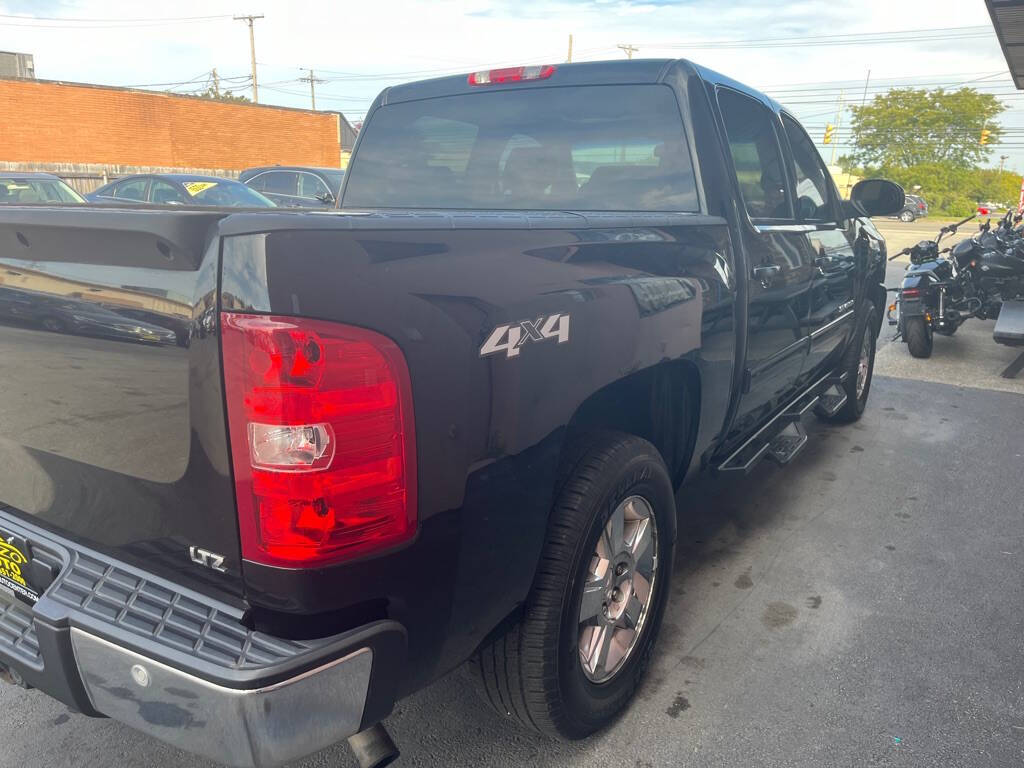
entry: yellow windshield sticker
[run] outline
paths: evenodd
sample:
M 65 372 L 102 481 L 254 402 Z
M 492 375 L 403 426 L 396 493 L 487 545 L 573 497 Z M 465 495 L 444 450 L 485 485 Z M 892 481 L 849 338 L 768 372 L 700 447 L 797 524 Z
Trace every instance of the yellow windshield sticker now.
M 0 537 L 0 586 L 20 595 L 34 603 L 38 598 L 38 593 L 27 583 L 23 570 L 29 561 L 27 555 L 11 542 Z
M 22 566 L 27 563 L 28 559 L 17 547 L 10 543 L 0 539 L 0 577 L 4 577 L 22 586 L 28 586 L 22 574 Z
M 188 193 L 192 196 L 195 196 L 204 191 L 213 187 L 217 186 L 217 182 L 208 182 L 192 181 L 190 182 L 183 182 L 183 185 Z

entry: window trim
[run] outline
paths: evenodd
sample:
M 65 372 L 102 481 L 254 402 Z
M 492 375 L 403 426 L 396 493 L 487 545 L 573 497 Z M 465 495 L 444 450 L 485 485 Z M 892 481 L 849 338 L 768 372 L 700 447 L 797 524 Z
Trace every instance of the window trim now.
M 779 130 L 781 123 L 778 113 L 761 99 L 741 90 L 721 84 L 715 84 L 715 103 L 725 131 L 724 144 L 734 187 L 742 204 L 742 210 L 747 221 L 755 230 L 792 226 L 799 224 L 797 219 L 791 192 L 793 185 L 789 167 L 788 142 L 783 145 Z M 728 129 L 720 98 L 723 91 L 743 97 L 757 105 L 768 114 L 782 166 L 781 170 L 787 175 L 786 195 L 790 210 L 788 217 L 751 217 L 740 185 L 728 135 Z
M 825 224 L 841 226 L 843 220 L 840 214 L 838 191 L 826 164 L 814 144 L 810 136 L 798 119 L 786 110 L 780 110 L 779 114 L 789 151 L 790 163 L 789 173 L 791 177 L 792 193 L 795 203 L 796 185 L 796 163 L 795 156 L 786 127 L 786 120 L 790 121 L 803 135 L 814 149 L 816 157 L 824 174 L 826 189 L 827 205 L 831 212 L 831 217 L 808 219 L 803 219 L 794 204 L 794 216 L 798 222 L 809 224 Z

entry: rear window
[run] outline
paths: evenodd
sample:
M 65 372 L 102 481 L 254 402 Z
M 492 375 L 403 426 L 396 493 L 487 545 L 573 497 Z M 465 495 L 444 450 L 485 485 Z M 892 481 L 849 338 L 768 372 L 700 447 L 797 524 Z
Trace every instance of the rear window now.
M 671 88 L 661 85 L 555 87 L 491 91 L 388 105 L 374 112 L 350 170 L 344 207 L 363 207 L 553 210 L 699 211 L 695 179 L 678 105 Z
M 10 204 L 47 203 L 78 203 L 84 200 L 63 182 L 57 179 L 23 178 L 0 177 L 0 204 L 6 203 Z

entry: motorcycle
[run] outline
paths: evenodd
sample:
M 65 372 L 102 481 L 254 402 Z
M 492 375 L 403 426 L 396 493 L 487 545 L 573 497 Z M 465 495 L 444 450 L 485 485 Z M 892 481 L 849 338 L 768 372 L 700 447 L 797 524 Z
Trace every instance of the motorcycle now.
M 956 233 L 961 226 L 977 217 L 973 214 L 960 222 L 942 227 L 934 240 L 924 240 L 891 256 L 890 261 L 906 254 L 910 255 L 911 262 L 898 289 L 898 298 L 889 308 L 888 316 L 889 324 L 897 326 L 896 338 L 903 338 L 912 356 L 918 358 L 928 358 L 932 355 L 934 333 L 952 336 L 960 326 L 982 308 L 982 303 L 960 276 L 955 261 L 944 257 L 952 248 L 939 249 L 939 245 L 945 236 Z
M 1021 217 L 1014 218 L 1012 212 L 1008 212 L 993 229 L 990 219 L 980 226 L 978 235 L 949 248 L 939 249 L 941 240 L 978 216 L 973 214 L 959 222 L 941 228 L 934 241 L 923 241 L 892 256 L 890 260 L 909 253 L 912 261 L 898 290 L 898 300 L 889 307 L 889 324 L 897 326 L 897 337 L 905 341 L 912 356 L 920 358 L 931 357 L 934 333 L 950 336 L 969 318 L 991 319 L 997 317 L 1003 300 L 1024 296 L 1024 228 L 1013 226 L 1020 223 Z M 988 214 L 987 210 L 979 208 L 979 213 Z
M 1024 297 L 1024 238 L 1019 228 L 1015 229 L 1014 224 L 1020 221 L 1020 217 L 1014 218 L 1013 213 L 1008 211 L 993 231 L 987 221 L 980 234 L 953 247 L 951 256 L 964 282 L 970 286 L 972 294 L 978 297 L 982 304 L 977 316 L 983 319 L 997 317 L 1003 300 Z

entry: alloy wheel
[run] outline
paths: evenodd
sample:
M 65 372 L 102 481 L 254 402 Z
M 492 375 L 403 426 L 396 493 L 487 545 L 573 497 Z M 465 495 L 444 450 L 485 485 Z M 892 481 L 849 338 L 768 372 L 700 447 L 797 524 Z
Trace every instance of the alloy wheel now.
M 650 609 L 657 569 L 658 546 L 656 523 L 650 503 L 644 497 L 633 495 L 619 503 L 603 529 L 591 558 L 583 591 L 579 619 L 578 649 L 581 666 L 585 676 L 593 683 L 605 683 L 618 673 L 637 646 Z

